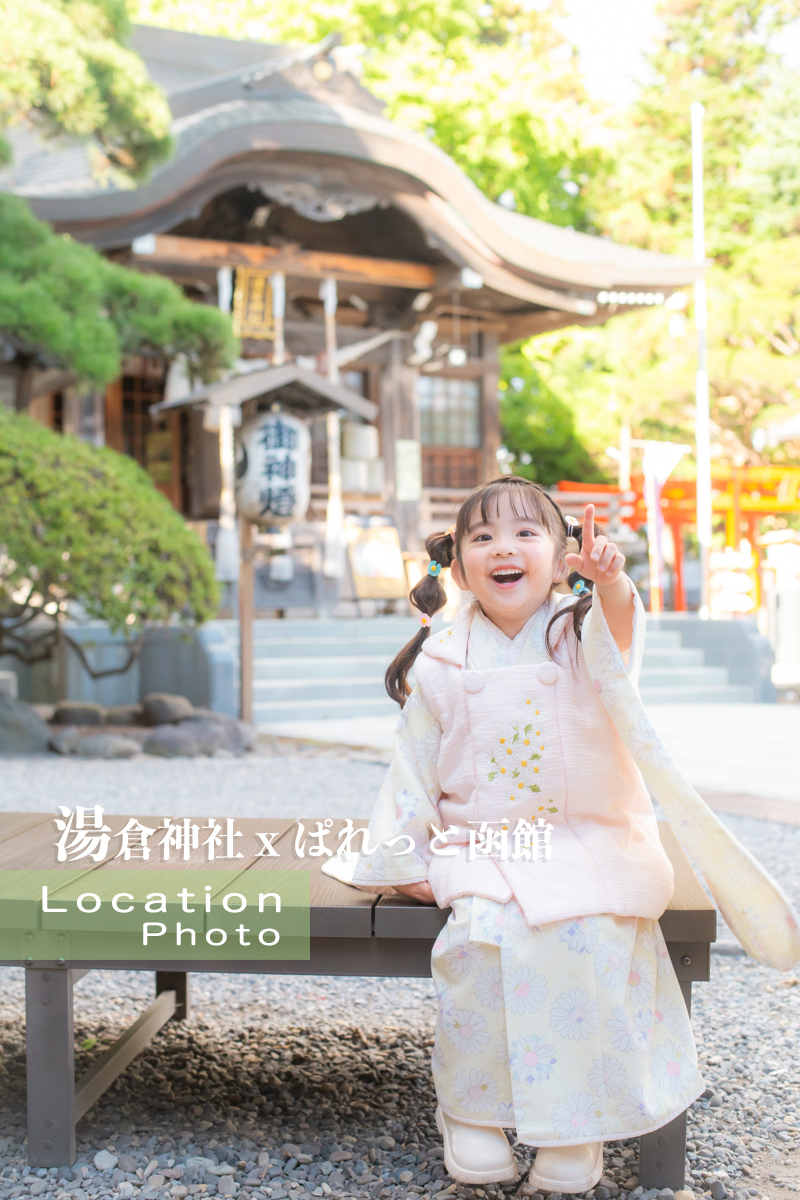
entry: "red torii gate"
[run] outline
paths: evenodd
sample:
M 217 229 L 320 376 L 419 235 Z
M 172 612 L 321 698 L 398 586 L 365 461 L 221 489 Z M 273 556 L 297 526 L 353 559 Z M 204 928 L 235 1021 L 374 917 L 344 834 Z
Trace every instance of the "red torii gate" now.
M 744 536 L 755 550 L 759 518 L 770 515 L 800 513 L 800 467 L 785 467 L 774 465 L 737 467 L 718 462 L 712 468 L 712 506 L 714 514 L 725 517 L 726 545 L 736 548 Z M 694 480 L 670 480 L 662 488 L 661 503 L 664 522 L 671 528 L 675 547 L 675 574 L 674 603 L 675 611 L 686 611 L 683 564 L 683 529 L 696 525 L 696 484 Z M 577 501 L 585 494 L 587 503 L 596 495 L 600 502 L 602 519 L 602 500 L 606 500 L 606 511 L 616 510 L 619 519 L 632 528 L 639 529 L 646 525 L 647 517 L 644 499 L 644 479 L 642 473 L 631 475 L 631 490 L 624 491 L 616 485 L 593 484 L 562 480 L 556 486 L 558 493 L 570 493 Z

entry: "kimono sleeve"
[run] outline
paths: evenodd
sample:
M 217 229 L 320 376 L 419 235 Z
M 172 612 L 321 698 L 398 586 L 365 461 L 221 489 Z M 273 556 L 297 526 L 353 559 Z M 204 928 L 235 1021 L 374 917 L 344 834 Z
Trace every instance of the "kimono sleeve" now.
M 369 823 L 368 853 L 361 851 L 351 880 L 354 885 L 374 891 L 390 890 L 393 885 L 425 881 L 429 874 L 424 850 L 432 834 L 431 825 L 440 826 L 438 806 L 440 791 L 437 762 L 442 730 L 417 685 L 412 692 L 401 714 L 394 737 L 393 758 Z
M 596 589 L 593 594 L 592 605 L 584 619 L 582 630 L 582 639 L 586 644 L 590 638 L 597 662 L 602 666 L 605 659 L 610 686 L 613 671 L 619 669 L 621 664 L 634 685 L 637 685 L 643 657 L 646 622 L 646 617 L 640 596 L 635 586 L 628 576 L 624 576 L 628 583 L 632 594 L 634 609 L 632 640 L 629 650 L 622 654 L 617 646 L 616 642 L 609 629 L 603 611 L 600 597 Z M 595 682 L 596 691 L 599 682 L 602 687 L 602 679 Z

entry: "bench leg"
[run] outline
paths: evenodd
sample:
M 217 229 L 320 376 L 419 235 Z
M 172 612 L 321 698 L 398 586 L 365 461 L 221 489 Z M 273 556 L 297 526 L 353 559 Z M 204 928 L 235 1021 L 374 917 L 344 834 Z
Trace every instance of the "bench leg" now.
M 32 967 L 26 969 L 26 1023 L 28 1160 L 32 1167 L 68 1166 L 74 1162 L 76 1155 L 74 1107 L 74 1047 L 72 979 L 68 968 L 43 969 Z
M 189 972 L 156 971 L 156 997 L 166 991 L 175 991 L 175 1012 L 172 1020 L 187 1020 L 190 1014 Z
M 685 1184 L 686 1158 L 686 1110 L 665 1126 L 640 1138 L 640 1162 L 639 1181 L 644 1188 L 670 1188 L 674 1190 L 683 1189 Z M 687 1010 L 691 1013 L 691 980 L 680 984 Z

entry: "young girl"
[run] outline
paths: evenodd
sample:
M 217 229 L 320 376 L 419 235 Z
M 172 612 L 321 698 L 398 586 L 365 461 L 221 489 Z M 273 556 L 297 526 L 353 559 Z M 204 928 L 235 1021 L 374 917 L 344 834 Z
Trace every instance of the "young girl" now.
M 403 706 L 392 765 L 370 823 L 370 843 L 382 848 L 359 856 L 352 881 L 358 886 L 396 891 L 452 911 L 433 949 L 432 970 L 439 1006 L 432 1066 L 447 1169 L 454 1178 L 474 1184 L 513 1179 L 518 1170 L 503 1129 L 514 1127 L 519 1141 L 539 1148 L 530 1182 L 544 1192 L 584 1192 L 601 1178 L 603 1141 L 638 1136 L 670 1122 L 702 1092 L 691 1025 L 658 921 L 671 897 L 673 879 L 641 772 L 664 771 L 670 763 L 643 714 L 633 687 L 642 654 L 644 615 L 635 589 L 623 571 L 624 555 L 594 528 L 592 505 L 587 506 L 582 530 L 568 523 L 545 491 L 525 479 L 507 476 L 474 490 L 463 503 L 454 529 L 428 538 L 429 573 L 411 594 L 423 627 L 387 671 L 387 690 Z M 530 824 L 542 817 L 552 826 L 549 858 L 509 854 L 477 852 L 488 827 L 513 833 L 521 818 Z M 472 598 L 450 629 L 430 637 L 430 617 L 447 602 L 438 577 L 443 566 Z M 678 823 L 689 842 L 706 832 L 684 787 Z M 756 866 L 765 906 L 786 903 Z M 573 595 L 553 590 L 569 576 Z M 413 664 L 416 685 L 406 683 Z M 799 948 L 790 936 L 789 957 Z M 624 713 L 625 737 L 617 729 Z

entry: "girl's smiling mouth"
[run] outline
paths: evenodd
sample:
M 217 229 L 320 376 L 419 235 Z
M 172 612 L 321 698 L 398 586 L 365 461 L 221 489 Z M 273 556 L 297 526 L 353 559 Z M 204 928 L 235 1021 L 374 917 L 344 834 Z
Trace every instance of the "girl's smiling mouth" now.
M 493 581 L 499 586 L 504 588 L 517 583 L 523 577 L 525 572 L 521 569 L 517 567 L 498 567 L 491 571 L 490 575 Z

